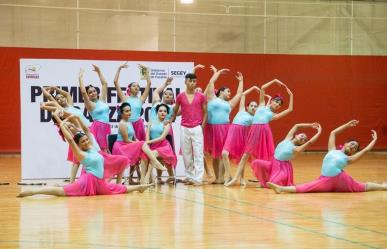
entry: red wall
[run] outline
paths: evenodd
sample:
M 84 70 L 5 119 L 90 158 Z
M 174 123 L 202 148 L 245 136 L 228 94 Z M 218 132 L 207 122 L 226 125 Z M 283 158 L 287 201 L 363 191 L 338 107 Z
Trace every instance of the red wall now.
M 379 138 L 375 149 L 387 149 L 387 115 L 385 107 L 387 103 L 387 56 L 331 56 L 309 55 L 277 55 L 241 54 L 185 53 L 95 50 L 51 49 L 19 48 L 0 48 L 0 66 L 1 80 L 0 103 L 1 114 L 0 131 L 0 152 L 20 152 L 20 114 L 19 73 L 19 58 L 28 58 L 112 60 L 191 61 L 207 65 L 214 64 L 217 68 L 228 67 L 233 73 L 222 76 L 217 83 L 218 87 L 225 85 L 230 87 L 234 93 L 237 85 L 234 75 L 236 71 L 241 71 L 244 75 L 246 88 L 254 83 L 260 85 L 276 77 L 287 84 L 294 94 L 294 111 L 287 117 L 271 123 L 274 136 L 276 142 L 285 136 L 290 127 L 297 122 L 308 122 L 317 121 L 321 123 L 323 128 L 323 133 L 319 140 L 309 149 L 316 150 L 325 150 L 329 131 L 342 123 L 354 118 L 360 120 L 359 126 L 347 131 L 338 138 L 338 142 L 343 142 L 346 138 L 353 137 L 358 138 L 363 146 L 368 143 L 371 137 L 370 129 L 374 129 L 378 132 Z M 208 68 L 198 72 L 199 84 L 204 88 L 211 74 Z M 274 87 L 271 93 L 281 92 L 282 96 L 287 94 L 282 88 Z M 248 98 L 250 100 L 258 97 L 255 95 Z

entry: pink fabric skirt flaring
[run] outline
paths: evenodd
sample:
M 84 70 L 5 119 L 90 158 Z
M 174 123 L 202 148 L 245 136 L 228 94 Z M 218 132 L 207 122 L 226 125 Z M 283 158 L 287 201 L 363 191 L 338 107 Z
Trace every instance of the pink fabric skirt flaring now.
M 135 132 L 135 136 L 137 140 L 141 141 L 145 141 L 146 137 L 145 126 L 144 127 L 144 122 L 142 118 L 140 118 L 140 119 L 134 122 L 132 122 L 132 125 Z
M 127 192 L 127 188 L 123 185 L 120 184 L 108 183 L 103 179 L 98 178 L 92 174 L 87 172 L 82 174 L 78 180 L 73 183 L 64 186 L 64 191 L 67 196 L 83 196 L 102 195 L 123 194 Z
M 244 152 L 246 143 L 246 140 L 250 127 L 237 124 L 231 124 L 229 128 L 226 140 L 224 145 L 223 150 L 229 152 L 229 160 L 230 160 L 238 164 Z
M 172 147 L 169 142 L 165 139 L 161 141 L 156 143 L 150 144 L 150 149 L 152 150 L 156 150 L 158 153 L 158 157 L 160 157 L 166 164 L 175 168 L 177 163 L 177 159 Z
M 98 121 L 93 121 L 93 122 L 90 128 L 90 132 L 94 135 L 99 146 L 102 150 L 106 150 L 108 147 L 107 140 L 107 136 L 111 134 L 111 127 L 109 123 L 106 123 Z
M 221 158 L 222 153 L 224 144 L 226 140 L 229 127 L 229 124 L 206 124 L 204 134 L 204 152 L 209 154 L 211 155 L 213 159 L 217 159 Z
M 260 159 L 269 161 L 273 158 L 274 154 L 274 144 L 271 130 L 268 124 L 253 124 L 250 129 L 246 141 L 246 145 L 244 153 L 250 154 L 249 160 L 251 161 L 254 159 Z
M 358 182 L 345 172 L 343 171 L 338 175 L 333 177 L 321 176 L 317 179 L 311 182 L 299 185 L 296 185 L 296 192 L 300 193 L 317 192 L 365 192 L 366 188 L 366 184 L 364 183 Z
M 134 165 L 138 163 L 141 159 L 146 159 L 146 155 L 143 153 L 142 148 L 144 141 L 135 141 L 130 143 L 126 143 L 122 141 L 116 141 L 113 146 L 112 153 L 114 155 L 121 155 L 125 156 L 129 159 L 129 163 L 130 165 Z
M 109 179 L 120 173 L 121 173 L 130 166 L 130 161 L 126 156 L 122 155 L 115 155 L 109 154 L 103 151 L 99 151 L 99 155 L 100 154 L 103 156 L 104 160 L 104 179 Z
M 265 188 L 269 188 L 266 183 L 271 182 L 283 186 L 294 186 L 293 168 L 291 162 L 292 161 L 281 161 L 274 158 L 270 161 L 258 159 L 254 160 L 251 165 L 253 172 L 257 179 L 260 181 L 260 185 Z

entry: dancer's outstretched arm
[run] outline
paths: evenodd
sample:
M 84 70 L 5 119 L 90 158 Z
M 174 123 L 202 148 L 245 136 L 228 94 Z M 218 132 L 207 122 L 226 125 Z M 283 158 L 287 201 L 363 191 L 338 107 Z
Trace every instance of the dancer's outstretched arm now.
M 223 69 L 217 70 L 212 64 L 210 67 L 213 72 L 213 74 L 209 81 L 208 86 L 207 84 L 206 95 L 208 101 L 213 100 L 211 99 L 215 98 L 215 83 L 221 74 L 222 74 L 229 71 L 229 69 Z
M 375 130 L 371 130 L 372 134 L 372 139 L 371 141 L 365 148 L 353 155 L 348 157 L 348 163 L 351 164 L 357 161 L 362 157 L 369 151 L 372 149 L 375 144 L 377 140 L 377 134 Z
M 100 97 L 99 99 L 104 102 L 106 103 L 107 101 L 107 85 L 108 85 L 106 80 L 100 69 L 97 65 L 93 64 L 92 63 L 93 68 L 93 72 L 94 71 L 98 74 L 102 87 Z
M 243 92 L 243 76 L 241 72 L 237 72 L 237 75 L 235 77 L 237 78 L 238 82 L 238 86 L 237 91 L 234 97 L 229 101 L 232 110 L 235 106 L 236 106 L 238 102 L 239 102 Z
M 277 120 L 287 115 L 293 111 L 293 94 L 288 87 L 284 84 L 281 84 L 286 87 L 287 92 L 289 95 L 289 105 L 287 109 L 279 113 L 274 115 L 273 118 L 273 120 Z
M 90 100 L 83 82 L 84 69 L 81 68 L 79 74 L 78 80 L 79 80 L 80 91 L 84 100 L 84 102 L 86 109 L 90 112 L 95 108 L 95 104 L 94 102 Z
M 354 127 L 360 122 L 357 120 L 352 120 L 336 128 L 335 130 L 331 131 L 328 142 L 328 151 L 337 149 L 336 148 L 336 135 L 340 133 L 346 129 L 351 128 L 349 127 Z
M 55 89 L 56 93 L 58 93 L 62 95 L 66 98 L 67 102 L 67 103 L 69 106 L 73 106 L 73 100 L 70 94 L 71 93 L 67 93 L 69 92 L 63 90 L 58 87 L 54 86 L 53 88 Z
M 243 92 L 241 96 L 239 107 L 239 111 L 245 111 L 246 109 L 245 105 L 246 105 L 245 101 L 246 99 L 246 95 L 255 90 L 259 92 L 260 92 L 260 89 L 256 86 L 252 86 L 254 87 L 251 87 Z
M 283 83 L 277 79 L 275 79 L 273 80 L 268 82 L 263 85 L 262 84 L 261 91 L 259 101 L 259 106 L 264 106 L 265 104 L 265 98 L 264 100 L 266 93 L 266 89 L 272 85 L 272 84 L 276 83 L 280 85 L 280 86 L 284 84 Z
M 147 74 L 146 76 L 147 76 L 146 78 L 147 82 L 144 92 L 141 96 L 140 99 L 143 104 L 148 97 L 150 92 L 151 84 L 150 71 L 151 70 L 143 65 L 139 65 L 140 69 L 142 70 L 146 70 Z
M 308 146 L 316 141 L 321 134 L 322 130 L 321 125 L 318 123 L 314 123 L 312 124 L 308 124 L 310 125 L 309 127 L 315 128 L 317 131 L 315 135 L 310 139 L 302 145 L 295 148 L 295 152 L 298 153 L 305 151 L 305 150 Z
M 119 81 L 119 77 L 121 70 L 121 69 L 129 67 L 128 66 L 126 61 L 124 64 L 118 67 L 114 80 L 114 84 L 117 92 L 117 94 L 120 100 L 120 103 L 124 102 L 128 97 L 124 95 L 120 86 L 118 82 Z
M 85 158 L 85 154 L 78 146 L 75 142 L 73 138 L 73 136 L 71 132 L 67 126 L 66 122 L 63 122 L 58 116 L 56 112 L 53 115 L 56 120 L 58 123 L 63 134 L 65 138 L 69 144 L 73 152 L 78 160 L 81 161 Z
M 152 98 L 152 104 L 154 105 L 156 103 L 161 102 L 161 98 L 160 96 L 166 88 L 170 85 L 173 80 L 173 77 L 168 77 L 165 82 L 165 83 L 160 86 L 153 91 Z

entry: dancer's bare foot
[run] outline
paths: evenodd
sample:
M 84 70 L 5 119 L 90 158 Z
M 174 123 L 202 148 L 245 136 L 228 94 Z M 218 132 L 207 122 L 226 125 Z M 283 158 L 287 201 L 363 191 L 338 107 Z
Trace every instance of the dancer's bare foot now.
M 225 184 L 225 181 L 221 179 L 217 179 L 211 184 Z
M 173 177 L 169 177 L 166 182 L 167 183 L 174 183 L 175 182 L 175 178 Z
M 151 184 L 139 185 L 139 192 L 142 193 L 147 189 L 155 185 L 154 183 Z
M 163 184 L 166 182 L 164 181 L 163 181 L 161 177 L 157 177 L 156 180 L 157 180 L 157 184 Z
M 238 183 L 239 179 L 237 178 L 233 178 L 232 180 L 224 184 L 224 186 L 228 187 L 238 185 Z
M 231 175 L 227 176 L 226 175 L 224 179 L 225 179 L 224 185 L 225 184 L 231 181 L 232 179 Z
M 23 197 L 32 196 L 33 194 L 34 193 L 30 190 L 24 190 L 26 191 L 22 191 L 16 196 L 20 198 Z
M 279 194 L 283 191 L 282 190 L 281 186 L 275 184 L 270 182 L 269 183 L 268 181 L 267 186 L 273 190 L 278 194 Z
M 208 175 L 207 178 L 206 182 L 208 183 L 206 184 L 213 184 L 214 183 L 216 179 L 215 175 Z

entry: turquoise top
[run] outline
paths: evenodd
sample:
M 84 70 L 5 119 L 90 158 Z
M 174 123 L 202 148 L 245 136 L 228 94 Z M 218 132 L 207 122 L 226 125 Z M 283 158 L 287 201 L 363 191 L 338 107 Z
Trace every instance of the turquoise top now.
M 131 115 L 129 119 L 130 122 L 135 122 L 139 120 L 141 115 L 142 107 L 143 104 L 140 98 L 138 97 L 129 96 L 125 101 L 126 102 L 130 104 L 131 108 Z
M 275 159 L 276 159 L 280 161 L 288 161 L 292 159 L 294 155 L 294 150 L 295 146 L 290 139 L 286 139 L 284 140 L 278 144 L 275 150 L 274 155 Z
M 150 114 L 150 120 L 156 120 L 158 119 L 156 109 L 157 105 L 161 104 L 161 102 L 157 102 L 152 106 Z M 171 117 L 173 113 L 173 105 L 167 104 L 167 105 L 169 108 L 169 113 L 165 118 L 166 121 L 170 120 Z
M 253 119 L 253 115 L 245 111 L 239 111 L 235 117 L 234 116 L 233 124 L 236 124 L 244 126 L 250 126 L 252 123 Z
M 208 123 L 211 124 L 228 124 L 229 122 L 229 118 L 231 110 L 231 107 L 228 101 L 223 100 L 219 98 L 216 98 L 208 102 L 207 106 L 208 116 Z
M 164 130 L 164 124 L 158 120 L 152 120 L 150 131 L 150 139 L 154 139 L 157 138 L 161 136 Z
M 343 169 L 348 163 L 348 157 L 343 151 L 339 150 L 330 150 L 324 158 L 322 168 L 320 173 L 324 176 L 332 177 L 336 176 L 341 173 Z
M 81 118 L 82 122 L 87 126 L 89 127 L 91 124 L 89 120 L 87 119 L 86 118 L 83 114 L 81 110 L 72 106 L 68 106 L 70 107 L 65 108 L 66 111 Z
M 272 119 L 274 115 L 275 114 L 271 111 L 270 107 L 265 106 L 262 106 L 258 107 L 253 118 L 253 124 L 265 124 L 269 123 Z
M 109 113 L 110 109 L 108 105 L 104 102 L 100 100 L 97 100 L 95 103 L 95 107 L 90 113 L 91 117 L 92 115 L 93 120 L 102 122 L 107 123 L 109 123 Z
M 98 178 L 103 179 L 104 171 L 104 158 L 95 150 L 91 149 L 91 150 L 86 151 L 86 156 L 81 162 L 81 163 L 86 171 L 87 172 L 92 174 Z
M 135 141 L 134 140 L 134 136 L 135 134 L 134 129 L 131 122 L 127 122 L 127 131 L 129 140 Z M 123 141 L 123 138 L 121 133 L 120 130 L 118 130 L 117 139 L 116 141 Z

